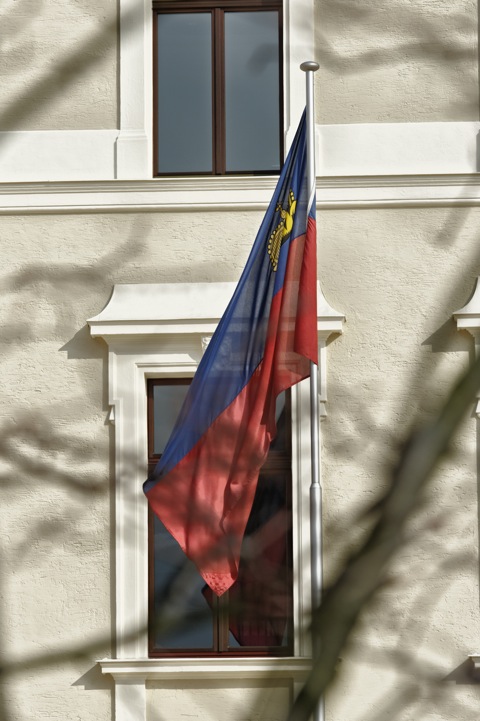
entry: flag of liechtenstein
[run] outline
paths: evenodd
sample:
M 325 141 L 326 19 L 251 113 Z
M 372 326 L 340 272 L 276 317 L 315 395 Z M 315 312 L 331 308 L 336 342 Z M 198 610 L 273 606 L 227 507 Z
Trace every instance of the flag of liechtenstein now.
M 242 540 L 252 505 L 260 469 L 267 456 L 270 443 L 276 434 L 275 401 L 280 393 L 310 375 L 310 361 L 317 363 L 316 256 L 315 200 L 308 193 L 306 170 L 306 123 L 304 114 L 266 214 L 235 292 L 200 363 L 166 448 L 153 474 L 143 486 L 151 507 L 190 559 L 194 561 L 206 582 L 217 595 L 221 595 L 234 583 L 237 576 Z

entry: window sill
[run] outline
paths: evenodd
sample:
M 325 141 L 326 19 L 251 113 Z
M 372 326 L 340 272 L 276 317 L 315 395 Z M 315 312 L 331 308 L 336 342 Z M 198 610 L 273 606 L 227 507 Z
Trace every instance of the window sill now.
M 309 673 L 311 666 L 311 659 L 307 657 L 287 657 L 285 658 L 212 658 L 150 659 L 102 659 L 97 662 L 100 666 L 102 674 L 110 674 L 116 681 L 126 681 L 144 683 L 148 680 L 199 679 L 229 679 L 288 678 L 294 681 L 303 681 Z

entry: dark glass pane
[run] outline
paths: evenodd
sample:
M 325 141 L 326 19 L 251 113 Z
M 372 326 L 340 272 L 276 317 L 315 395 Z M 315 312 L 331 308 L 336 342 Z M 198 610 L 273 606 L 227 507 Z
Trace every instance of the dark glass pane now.
M 211 17 L 210 13 L 157 14 L 158 82 L 158 167 L 160 173 L 212 172 L 212 80 Z
M 276 11 L 225 12 L 225 61 L 226 171 L 275 171 L 280 169 L 279 139 L 279 17 Z
M 213 645 L 213 627 L 212 612 L 202 592 L 205 583 L 198 573 L 193 563 L 187 560 L 182 550 L 165 528 L 158 518 L 154 517 L 154 617 L 160 621 L 168 615 L 167 628 L 157 629 L 154 633 L 154 644 L 156 649 L 211 649 Z
M 245 646 L 254 647 L 283 647 L 290 646 L 291 611 L 292 607 L 291 590 L 291 565 L 289 560 L 290 527 L 291 519 L 287 491 L 290 476 L 288 472 L 274 472 L 260 475 L 254 502 L 244 538 L 238 579 L 229 591 L 230 614 L 229 619 L 231 647 Z
M 287 434 L 290 429 L 286 421 L 286 416 L 285 393 L 281 393 L 276 400 L 276 416 L 277 434 L 270 446 L 270 450 L 279 451 L 285 451 L 287 448 Z
M 163 453 L 166 444 L 168 440 L 188 389 L 188 384 L 177 384 L 173 385 L 155 385 L 153 389 L 154 412 L 154 437 L 153 452 L 155 455 Z
M 194 564 L 187 559 L 179 546 L 159 520 L 152 513 L 151 568 L 150 642 L 154 652 L 197 652 L 208 653 L 219 650 L 214 631 L 219 624 L 228 635 L 228 647 L 222 650 L 233 652 L 251 648 L 277 648 L 280 654 L 290 650 L 292 621 L 290 530 L 291 516 L 289 499 L 290 469 L 278 467 L 279 458 L 288 458 L 290 424 L 289 417 L 290 405 L 288 392 L 279 396 L 276 406 L 277 433 L 275 470 L 265 468 L 260 477 L 242 548 L 239 576 L 236 583 L 222 599 L 226 613 L 225 624 L 221 619 L 222 612 L 215 596 L 205 585 Z M 190 380 L 153 383 L 153 426 L 155 454 L 162 454 L 189 386 Z M 168 620 L 167 625 L 155 626 L 155 618 L 161 622 L 166 616 Z

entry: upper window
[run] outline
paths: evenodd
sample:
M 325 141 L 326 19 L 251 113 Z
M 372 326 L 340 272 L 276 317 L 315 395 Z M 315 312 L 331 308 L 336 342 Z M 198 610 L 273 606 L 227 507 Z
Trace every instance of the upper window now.
M 277 435 L 271 445 L 269 455 L 260 475 L 254 502 L 244 537 L 237 582 L 219 599 L 208 588 L 192 562 L 188 560 L 177 543 L 154 514 L 149 510 L 149 656 L 182 655 L 285 655 L 293 651 L 292 604 L 291 499 L 291 456 L 290 393 L 286 392 L 277 399 Z M 188 388 L 189 379 L 152 380 L 148 380 L 149 435 L 149 466 L 152 471 L 165 446 Z
M 155 175 L 278 173 L 281 167 L 283 130 L 282 123 L 281 0 L 178 0 L 172 1 L 154 0 L 154 107 Z

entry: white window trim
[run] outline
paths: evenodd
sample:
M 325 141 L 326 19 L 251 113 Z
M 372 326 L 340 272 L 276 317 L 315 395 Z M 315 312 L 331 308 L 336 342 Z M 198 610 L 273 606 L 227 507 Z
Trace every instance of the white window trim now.
M 146 682 L 153 678 L 208 678 L 220 675 L 225 678 L 253 678 L 264 675 L 290 678 L 293 692 L 308 670 L 309 643 L 307 630 L 310 601 L 309 511 L 310 464 L 309 389 L 308 380 L 292 388 L 293 552 L 294 560 L 294 658 L 240 659 L 148 659 L 146 626 L 148 621 L 148 546 L 147 503 L 141 487 L 147 473 L 147 379 L 154 377 L 187 377 L 193 375 L 202 354 L 205 343 L 212 334 L 235 288 L 235 283 L 201 283 L 195 284 L 116 285 L 108 305 L 100 314 L 88 321 L 92 337 L 102 337 L 109 345 L 108 390 L 111 422 L 115 425 L 115 600 L 116 658 L 100 661 L 102 672 L 113 675 L 116 692 L 116 720 L 133 719 L 144 721 L 146 717 Z M 318 287 L 319 389 L 321 415 L 325 414 L 326 390 L 326 343 L 330 335 L 341 333 L 344 317 L 328 306 Z
M 480 275 L 476 280 L 472 295 L 465 306 L 453 313 L 453 317 L 457 324 L 457 330 L 466 330 L 473 336 L 475 351 L 475 358 L 480 358 Z M 475 409 L 476 418 L 480 418 L 480 391 L 478 391 Z M 471 658 L 475 657 L 477 659 L 475 669 L 480 670 L 480 656 L 472 653 Z
M 464 330 L 470 333 L 473 337 L 475 358 L 480 358 L 480 276 L 476 278 L 472 295 L 466 305 L 453 313 L 453 317 L 457 324 L 458 331 Z M 480 652 L 469 653 L 468 657 L 470 661 L 472 674 L 474 679 L 480 680 Z M 474 411 L 477 419 L 480 419 L 480 392 L 477 392 L 477 396 Z

